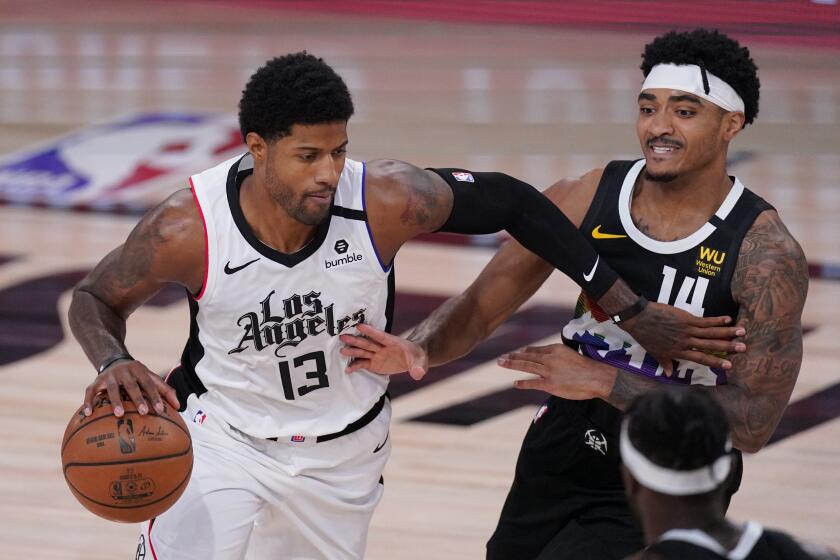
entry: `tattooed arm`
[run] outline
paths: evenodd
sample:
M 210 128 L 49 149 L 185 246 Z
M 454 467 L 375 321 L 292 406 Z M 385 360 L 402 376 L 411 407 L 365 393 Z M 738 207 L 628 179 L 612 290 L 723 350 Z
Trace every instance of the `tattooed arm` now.
M 107 363 L 115 357 L 128 352 L 125 346 L 126 320 L 130 314 L 169 282 L 180 283 L 195 294 L 200 290 L 204 274 L 204 235 L 202 222 L 190 191 L 185 189 L 177 192 L 144 216 L 131 233 L 125 243 L 106 256 L 74 290 L 69 316 L 71 330 L 94 367 Z M 123 387 L 142 414 L 149 409 L 144 394 L 158 411 L 162 409 L 161 393 L 174 406 L 179 406 L 173 390 L 140 363 L 129 358 L 113 362 L 86 390 L 84 403 L 89 411 L 94 394 L 105 390 L 118 416 L 123 413 L 119 387 Z
M 737 323 L 746 327 L 746 352 L 732 357 L 733 368 L 727 374 L 729 384 L 716 387 L 693 387 L 689 388 L 709 391 L 724 407 L 732 424 L 734 445 L 743 451 L 756 452 L 767 442 L 775 430 L 789 399 L 797 378 L 802 358 L 802 338 L 801 315 L 808 289 L 807 263 L 801 248 L 785 227 L 775 211 L 767 211 L 759 216 L 743 240 L 732 284 L 733 297 L 741 305 Z M 607 392 L 606 401 L 623 410 L 637 395 L 663 385 L 643 377 L 620 371 L 614 373 L 614 382 Z M 668 384 L 670 390 L 686 390 Z

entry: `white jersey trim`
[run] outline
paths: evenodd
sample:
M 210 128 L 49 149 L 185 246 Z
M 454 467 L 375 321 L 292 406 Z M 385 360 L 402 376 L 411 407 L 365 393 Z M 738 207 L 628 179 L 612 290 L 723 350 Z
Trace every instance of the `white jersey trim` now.
M 631 239 L 644 248 L 657 254 L 676 254 L 692 249 L 706 239 L 716 230 L 716 226 L 707 222 L 696 231 L 687 237 L 674 241 L 666 242 L 653 239 L 646 235 L 636 227 L 631 215 L 631 205 L 635 182 L 645 165 L 645 160 L 641 159 L 635 163 L 625 177 L 619 196 L 619 214 L 622 225 Z M 719 219 L 725 219 L 734 207 L 744 190 L 743 184 L 736 178 L 727 196 L 715 214 Z
M 758 522 L 748 521 L 745 526 L 737 544 L 731 551 L 727 551 L 723 546 L 704 531 L 697 529 L 672 529 L 661 535 L 657 542 L 669 541 L 679 541 L 686 542 L 711 551 L 730 560 L 743 560 L 750 554 L 763 533 L 763 528 Z

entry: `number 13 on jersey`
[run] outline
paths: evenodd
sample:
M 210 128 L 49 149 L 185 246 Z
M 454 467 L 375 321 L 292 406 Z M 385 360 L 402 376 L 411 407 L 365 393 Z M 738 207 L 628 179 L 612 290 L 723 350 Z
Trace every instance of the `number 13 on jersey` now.
M 318 351 L 305 354 L 294 358 L 292 361 L 295 377 L 302 375 L 297 371 L 310 362 L 315 362 L 306 369 L 314 367 L 314 370 L 307 371 L 303 374 L 307 380 L 315 380 L 315 383 L 304 385 L 297 387 L 297 395 L 302 397 L 311 392 L 318 389 L 329 387 L 329 380 L 326 373 L 327 369 L 325 356 L 323 351 Z M 283 361 L 278 363 L 284 395 L 287 400 L 295 400 L 295 392 L 294 383 L 292 379 L 293 374 L 288 361 Z

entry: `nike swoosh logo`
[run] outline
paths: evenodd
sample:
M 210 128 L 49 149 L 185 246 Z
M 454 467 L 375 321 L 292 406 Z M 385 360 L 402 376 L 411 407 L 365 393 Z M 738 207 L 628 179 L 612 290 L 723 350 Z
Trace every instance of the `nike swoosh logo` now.
M 224 270 L 225 274 L 230 275 L 235 273 L 260 260 L 260 257 L 239 266 L 231 268 L 230 265 L 230 261 L 225 265 Z
M 389 434 L 389 432 L 386 436 L 385 440 L 378 446 L 374 449 L 373 453 L 377 453 L 378 452 L 384 447 L 388 440 Z
M 594 239 L 613 239 L 626 238 L 628 235 L 615 234 L 603 233 L 600 231 L 601 225 L 598 225 L 593 229 L 591 234 Z
M 589 274 L 585 274 L 583 275 L 584 279 L 588 282 L 591 281 L 597 268 L 599 262 L 600 256 L 598 255 L 594 264 Z

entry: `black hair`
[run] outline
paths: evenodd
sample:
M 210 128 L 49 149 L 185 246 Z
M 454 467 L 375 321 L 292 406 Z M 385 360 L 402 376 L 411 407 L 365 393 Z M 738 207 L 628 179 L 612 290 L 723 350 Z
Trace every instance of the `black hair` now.
M 659 390 L 650 392 L 638 398 L 626 409 L 626 416 L 629 420 L 628 435 L 633 446 L 656 465 L 675 470 L 691 470 L 709 465 L 725 453 L 730 430 L 729 423 L 721 406 L 710 396 L 699 390 L 688 389 L 678 392 Z
M 656 64 L 695 64 L 700 66 L 729 84 L 745 102 L 745 124 L 751 124 L 758 114 L 760 83 L 757 74 L 757 68 L 747 48 L 742 46 L 735 40 L 715 30 L 697 29 L 691 31 L 683 32 L 672 31 L 658 37 L 645 46 L 641 68 L 645 78 Z
M 243 92 L 239 105 L 239 123 L 243 140 L 249 132 L 255 132 L 269 142 L 288 135 L 295 124 L 307 125 L 348 121 L 354 111 L 351 96 L 342 78 L 322 59 L 303 51 L 271 59 L 251 76 Z

